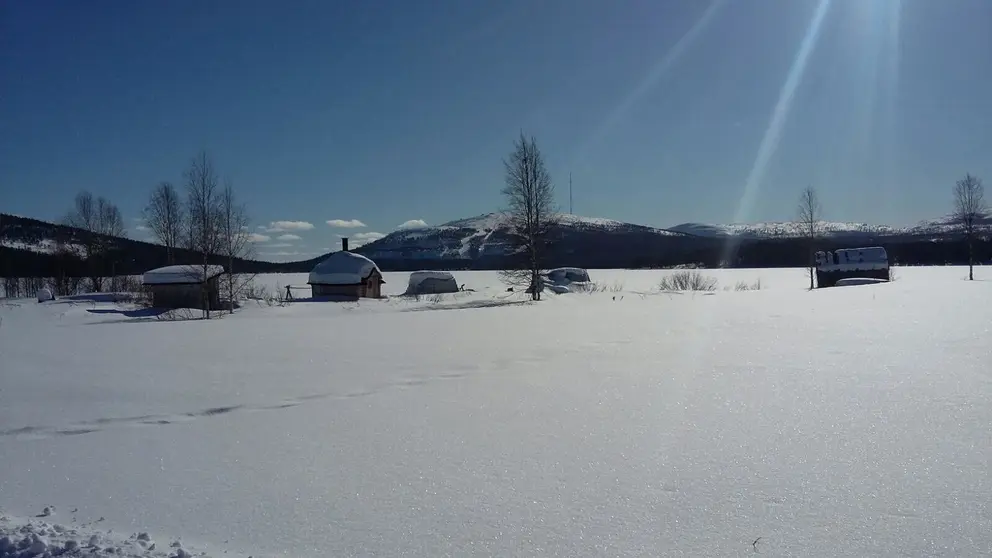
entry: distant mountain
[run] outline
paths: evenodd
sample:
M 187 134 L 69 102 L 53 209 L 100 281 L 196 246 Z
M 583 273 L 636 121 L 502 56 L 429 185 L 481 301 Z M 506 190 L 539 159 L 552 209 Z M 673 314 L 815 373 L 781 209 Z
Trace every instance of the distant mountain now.
M 941 219 L 924 221 L 912 226 L 900 227 L 862 223 L 828 222 L 820 222 L 822 234 L 828 238 L 861 239 L 865 240 L 896 237 L 928 237 L 961 234 L 963 226 L 952 217 L 946 217 Z M 768 222 L 745 224 L 710 224 L 686 223 L 674 226 L 666 230 L 703 237 L 734 237 L 753 240 L 799 238 L 803 237 L 802 224 L 795 222 Z M 988 231 L 992 230 L 992 218 L 984 220 L 980 225 L 983 230 Z
M 508 227 L 504 215 L 497 213 L 490 213 L 474 217 L 452 221 L 440 225 L 396 231 L 358 250 L 374 260 L 473 260 L 511 256 Z M 558 244 L 573 244 L 580 237 L 586 240 L 594 240 L 595 244 L 609 243 L 612 238 L 618 241 L 649 238 L 669 240 L 674 237 L 686 237 L 682 233 L 605 219 L 580 217 L 566 214 L 560 216 L 555 236 Z

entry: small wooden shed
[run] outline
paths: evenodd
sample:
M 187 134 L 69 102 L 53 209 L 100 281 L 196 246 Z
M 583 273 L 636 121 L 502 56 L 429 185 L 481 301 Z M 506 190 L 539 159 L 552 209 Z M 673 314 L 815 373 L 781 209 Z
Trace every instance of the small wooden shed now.
M 143 284 L 151 295 L 153 306 L 159 308 L 191 308 L 202 309 L 204 305 L 204 284 L 206 283 L 207 292 L 206 301 L 210 310 L 221 309 L 219 282 L 219 278 L 224 272 L 223 267 L 218 265 L 173 265 L 147 271 L 143 276 Z
M 354 300 L 360 298 L 381 298 L 381 286 L 384 282 L 381 272 L 374 262 L 365 256 L 351 252 L 347 248 L 347 239 L 343 239 L 343 250 L 332 254 L 314 267 L 309 276 L 308 284 L 311 286 L 313 298 L 326 298 L 332 300 Z

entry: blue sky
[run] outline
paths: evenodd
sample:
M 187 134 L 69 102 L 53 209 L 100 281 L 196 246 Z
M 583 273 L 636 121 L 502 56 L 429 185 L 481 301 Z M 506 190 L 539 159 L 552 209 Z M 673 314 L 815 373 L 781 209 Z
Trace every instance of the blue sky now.
M 819 190 L 828 220 L 907 224 L 949 212 L 952 182 L 967 171 L 992 181 L 992 38 L 992 3 L 985 0 L 627 0 L 616 2 L 577 0 L 432 0 L 330 1 L 172 0 L 165 2 L 35 0 L 0 4 L 0 210 L 49 220 L 61 217 L 80 188 L 115 200 L 128 218 L 138 217 L 150 190 L 159 180 L 180 183 L 187 162 L 198 150 L 207 150 L 222 176 L 231 179 L 267 242 L 259 243 L 260 254 L 286 258 L 335 248 L 338 233 L 368 239 L 414 219 L 433 224 L 500 209 L 501 163 L 520 130 L 537 137 L 555 181 L 561 208 L 568 209 L 568 172 L 574 179 L 575 213 L 659 226 L 687 223 L 793 219 L 799 190 L 810 184 Z M 331 227 L 332 220 L 359 220 L 363 227 Z

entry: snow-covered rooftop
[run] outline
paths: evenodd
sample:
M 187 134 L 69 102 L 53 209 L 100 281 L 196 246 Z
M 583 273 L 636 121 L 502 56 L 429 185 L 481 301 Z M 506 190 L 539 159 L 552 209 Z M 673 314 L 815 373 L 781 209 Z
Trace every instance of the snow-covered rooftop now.
M 201 265 L 174 265 L 155 269 L 145 272 L 143 276 L 143 284 L 148 285 L 202 283 L 204 280 L 204 274 L 205 268 Z M 206 279 L 212 278 L 225 272 L 221 265 L 211 265 L 206 267 Z
M 340 251 L 332 254 L 313 268 L 309 275 L 308 284 L 337 285 L 351 285 L 359 283 L 374 271 L 381 273 L 375 263 L 367 257 L 348 251 Z

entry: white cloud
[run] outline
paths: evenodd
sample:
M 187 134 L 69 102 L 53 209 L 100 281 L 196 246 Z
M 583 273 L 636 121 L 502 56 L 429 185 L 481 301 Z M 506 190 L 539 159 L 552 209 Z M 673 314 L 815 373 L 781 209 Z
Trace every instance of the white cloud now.
M 148 231 L 151 229 L 150 228 L 144 225 L 138 225 L 134 227 L 135 230 L 141 232 Z
M 363 232 L 348 236 L 350 247 L 358 247 L 378 240 L 386 236 L 385 234 L 377 232 L 373 232 Z M 339 237 L 343 237 L 343 235 L 338 235 Z M 333 248 L 336 250 L 341 248 Z
M 264 225 L 259 225 L 258 224 L 257 229 L 262 230 L 264 230 L 268 228 Z
M 272 239 L 269 236 L 256 233 L 252 233 L 248 235 L 248 241 L 254 243 L 262 243 L 267 242 Z
M 331 227 L 338 228 L 362 228 L 368 226 L 361 221 L 356 219 L 345 220 L 343 219 L 332 219 L 325 222 Z
M 294 234 L 284 234 L 277 237 L 277 240 L 284 241 L 296 241 L 303 239 L 299 236 Z
M 304 221 L 272 221 L 265 230 L 268 232 L 305 231 L 314 229 L 314 225 L 312 223 Z
M 411 219 L 401 224 L 396 228 L 400 230 L 422 228 L 429 226 L 424 220 L 420 219 Z
M 291 243 L 270 243 L 272 244 L 268 244 L 264 247 L 269 248 L 288 248 L 293 247 L 295 246 Z

